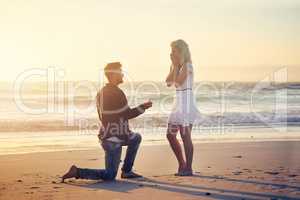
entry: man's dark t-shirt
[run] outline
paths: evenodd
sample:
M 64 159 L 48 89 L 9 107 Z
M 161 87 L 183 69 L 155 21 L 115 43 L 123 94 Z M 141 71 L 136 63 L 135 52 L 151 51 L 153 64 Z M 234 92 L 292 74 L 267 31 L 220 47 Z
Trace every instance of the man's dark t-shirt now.
M 131 109 L 128 105 L 127 99 L 125 95 L 121 89 L 115 85 L 108 83 L 98 92 L 97 97 L 97 109 L 100 121 L 103 122 L 99 132 L 99 139 L 103 140 L 107 139 L 113 136 L 115 136 L 122 140 L 127 140 L 129 135 L 131 134 L 128 123 L 128 120 L 137 117 L 145 111 L 142 105 Z

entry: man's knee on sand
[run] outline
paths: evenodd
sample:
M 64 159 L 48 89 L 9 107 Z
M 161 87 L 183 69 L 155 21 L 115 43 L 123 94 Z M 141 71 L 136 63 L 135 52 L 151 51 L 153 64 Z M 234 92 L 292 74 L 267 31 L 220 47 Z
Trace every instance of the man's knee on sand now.
M 141 143 L 142 139 L 142 138 L 141 134 L 137 133 L 135 133 L 131 135 L 129 139 L 130 141 L 130 143 L 139 144 Z
M 117 172 L 117 170 L 109 169 L 108 168 L 106 174 L 103 178 L 103 180 L 115 180 L 115 179 L 117 175 L 118 170 Z

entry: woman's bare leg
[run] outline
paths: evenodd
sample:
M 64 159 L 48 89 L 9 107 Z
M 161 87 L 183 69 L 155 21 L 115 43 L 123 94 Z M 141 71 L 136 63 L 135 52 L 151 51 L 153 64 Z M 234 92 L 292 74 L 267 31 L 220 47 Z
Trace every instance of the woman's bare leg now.
M 181 146 L 176 136 L 178 131 L 178 127 L 174 125 L 168 125 L 167 134 L 167 138 L 174 153 L 177 159 L 179 165 L 178 172 L 179 172 L 183 171 L 186 167 L 186 165 L 185 160 L 184 160 L 182 151 Z
M 183 142 L 185 151 L 186 161 L 186 171 L 190 172 L 194 171 L 192 169 L 193 155 L 194 149 L 191 137 L 192 125 L 184 127 L 180 127 L 180 132 Z

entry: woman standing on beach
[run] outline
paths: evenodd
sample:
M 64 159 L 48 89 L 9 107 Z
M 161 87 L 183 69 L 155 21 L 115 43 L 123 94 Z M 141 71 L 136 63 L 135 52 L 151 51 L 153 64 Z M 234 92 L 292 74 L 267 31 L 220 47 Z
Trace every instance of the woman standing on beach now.
M 172 51 L 170 55 L 172 63 L 169 74 L 166 79 L 167 86 L 169 87 L 174 86 L 176 89 L 176 97 L 172 111 L 168 119 L 167 138 L 174 153 L 178 161 L 179 166 L 178 171 L 175 175 L 180 176 L 192 176 L 193 174 L 192 166 L 193 156 L 193 145 L 191 137 L 191 133 L 193 124 L 199 113 L 195 104 L 192 87 L 193 87 L 193 68 L 190 51 L 188 46 L 186 42 L 182 40 L 176 40 L 171 43 L 171 47 Z M 177 138 L 177 133 L 179 130 L 183 142 L 185 154 L 185 159 L 184 159 L 180 144 Z

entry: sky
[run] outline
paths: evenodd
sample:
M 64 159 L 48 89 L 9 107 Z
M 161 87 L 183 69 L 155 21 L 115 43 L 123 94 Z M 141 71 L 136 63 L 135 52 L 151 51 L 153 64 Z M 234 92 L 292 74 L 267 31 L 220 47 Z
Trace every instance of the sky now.
M 0 0 L 0 66 L 3 71 L 0 75 L 0 79 L 4 81 L 13 81 L 21 74 L 33 68 L 47 69 L 47 67 L 55 67 L 64 71 L 63 80 L 88 80 L 97 81 L 105 64 L 109 62 L 121 61 L 131 80 L 138 81 L 148 80 L 159 81 L 164 81 L 169 70 L 170 62 L 169 58 L 171 41 L 178 39 L 183 39 L 189 44 L 193 61 L 196 81 L 258 81 L 270 75 L 282 67 L 286 67 L 288 71 L 288 81 L 300 81 L 300 1 L 296 0 L 196 0 L 177 1 L 165 0 L 154 0 L 150 1 L 142 0 L 112 1 L 96 0 L 51 0 L 46 1 L 34 0 Z

